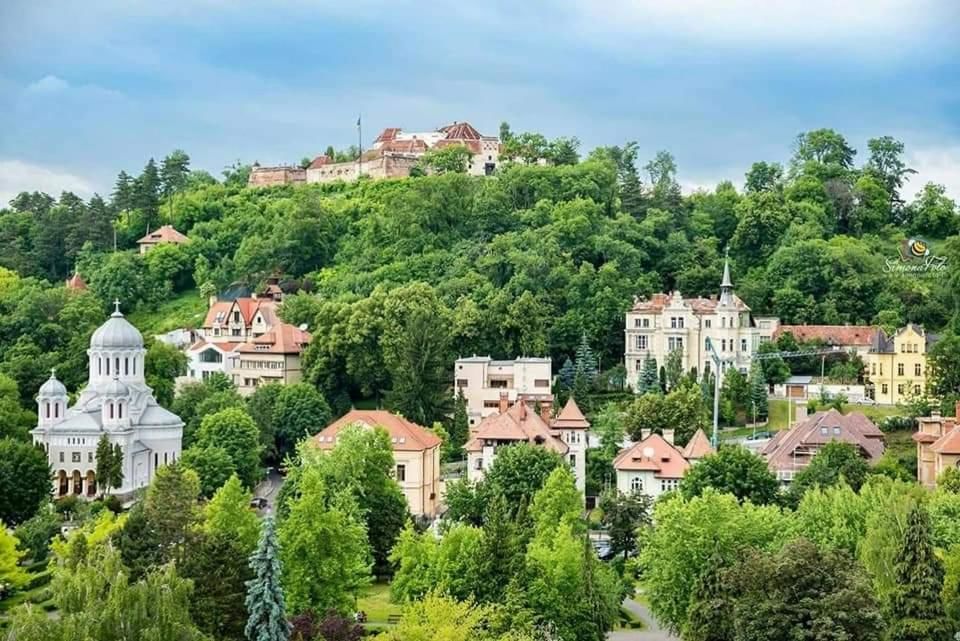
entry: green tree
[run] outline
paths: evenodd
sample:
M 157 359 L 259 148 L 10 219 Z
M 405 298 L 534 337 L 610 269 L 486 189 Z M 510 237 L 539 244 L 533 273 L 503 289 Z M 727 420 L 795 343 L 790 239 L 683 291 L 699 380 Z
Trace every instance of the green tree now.
M 648 352 L 643 365 L 638 381 L 636 392 L 641 395 L 645 395 L 649 393 L 659 393 L 660 387 L 658 377 L 657 363 Z
M 921 504 L 916 504 L 910 512 L 907 530 L 896 557 L 897 587 L 893 595 L 891 614 L 891 625 L 887 637 L 893 641 L 946 641 L 952 636 L 941 598 L 944 579 L 943 564 L 935 553 L 931 539 L 929 518 Z
M 143 172 L 133 183 L 133 205 L 141 214 L 145 227 L 136 233 L 145 233 L 158 227 L 159 219 L 159 197 L 161 185 L 160 176 L 155 162 L 152 157 L 145 166 Z
M 756 505 L 776 504 L 779 496 L 779 484 L 775 476 L 770 472 L 764 459 L 743 447 L 737 446 L 724 446 L 716 453 L 707 456 L 687 471 L 680 483 L 680 492 L 688 499 L 702 495 L 709 487 L 719 492 L 732 494 L 740 501 L 748 501 Z
M 284 571 L 284 589 L 290 609 L 297 612 L 310 608 L 320 612 L 331 608 L 346 613 L 354 607 L 359 591 L 369 583 L 371 564 L 370 550 L 365 529 L 354 499 L 345 494 L 330 498 L 319 469 L 308 465 L 302 472 L 299 480 L 300 494 L 291 502 L 288 515 L 281 524 L 278 532 Z
M 245 629 L 245 637 L 251 641 L 288 641 L 290 633 L 290 627 L 285 616 L 286 610 L 283 583 L 282 551 L 276 532 L 273 517 L 268 515 L 264 520 L 257 549 L 250 557 L 249 566 L 254 576 L 247 583 L 246 608 L 249 615 Z
M 236 473 L 235 464 L 228 451 L 221 447 L 208 445 L 200 446 L 195 445 L 183 451 L 179 462 L 182 466 L 195 472 L 200 482 L 200 496 L 207 499 L 213 496 L 222 485 Z
M 247 548 L 229 534 L 192 533 L 189 542 L 177 564 L 178 574 L 193 582 L 194 589 L 190 602 L 190 615 L 200 630 L 216 639 L 237 640 L 244 639 L 244 631 L 248 616 L 245 601 L 247 581 L 252 580 L 254 575 L 249 564 L 249 556 L 259 536 L 255 528 L 253 546 Z M 258 528 L 260 523 L 255 520 L 254 525 Z
M 450 460 L 459 460 L 463 458 L 463 448 L 469 438 L 469 421 L 467 409 L 467 402 L 462 389 L 458 389 L 456 400 L 455 399 L 453 416 L 451 420 L 449 433 L 450 437 Z
M 397 603 L 413 602 L 423 598 L 435 584 L 433 573 L 434 562 L 438 549 L 437 539 L 430 533 L 418 533 L 411 520 L 400 534 L 389 555 L 389 559 L 395 570 L 390 586 L 391 599 Z
M 26 553 L 19 549 L 19 541 L 14 535 L 9 533 L 0 521 L 0 585 L 19 588 L 27 584 L 30 578 L 25 569 L 19 565 Z
M 260 442 L 263 449 L 263 455 L 266 459 L 276 461 L 280 460 L 276 451 L 277 427 L 274 421 L 274 415 L 277 399 L 284 386 L 279 383 L 268 383 L 257 387 L 253 393 L 247 399 L 247 410 L 259 428 L 260 434 Z
M 793 505 L 797 505 L 805 492 L 812 487 L 827 487 L 837 484 L 842 477 L 854 490 L 859 490 L 866 479 L 869 470 L 868 465 L 855 446 L 849 443 L 833 441 L 821 448 L 806 467 L 797 474 L 790 486 L 787 495 L 789 502 Z
M 196 522 L 197 514 L 196 500 L 199 494 L 199 481 L 195 473 L 178 463 L 161 466 L 157 471 L 153 481 L 148 488 L 144 502 L 144 515 L 157 547 L 166 561 L 173 557 L 179 547 L 183 544 L 190 529 Z
M 684 375 L 682 359 L 683 357 L 682 349 L 674 349 L 668 353 L 665 365 L 665 369 L 667 385 L 667 390 L 673 390 L 681 381 Z
M 727 568 L 726 560 L 718 553 L 714 553 L 709 559 L 705 568 L 693 586 L 690 604 L 682 629 L 681 638 L 690 641 L 734 641 L 734 600 L 726 582 L 725 572 Z
M 49 500 L 51 489 L 51 474 L 46 452 L 40 447 L 30 443 L 4 438 L 0 440 L 0 499 L 0 520 L 11 526 L 15 526 L 33 517 L 45 501 Z
M 236 472 L 246 487 L 252 488 L 260 477 L 260 451 L 259 432 L 256 425 L 244 409 L 233 407 L 203 417 L 197 436 L 197 445 L 202 448 L 213 447 L 220 447 L 228 453 L 233 463 Z
M 772 191 L 782 189 L 783 169 L 779 163 L 770 163 L 761 161 L 753 163 L 750 169 L 746 174 L 745 185 L 746 192 L 753 192 Z
M 428 425 L 443 418 L 452 408 L 451 398 L 446 370 L 449 359 L 449 332 L 443 319 L 425 310 L 417 310 L 406 322 L 398 340 L 385 348 L 385 360 L 393 382 L 393 386 L 387 396 L 387 403 L 389 407 L 417 424 Z
M 316 388 L 306 383 L 298 383 L 284 386 L 277 395 L 271 420 L 276 437 L 275 447 L 278 458 L 282 459 L 294 451 L 297 443 L 304 438 L 315 435 L 331 422 L 331 410 L 327 402 Z
M 542 447 L 524 443 L 500 449 L 493 463 L 487 472 L 483 484 L 487 496 L 503 496 L 509 506 L 529 505 L 535 495 L 543 486 L 549 476 L 555 469 L 564 465 L 563 459 L 557 454 Z
M 486 632 L 490 615 L 487 608 L 468 602 L 461 602 L 434 591 L 421 600 L 413 602 L 404 609 L 400 622 L 389 630 L 383 632 L 376 637 L 376 641 L 426 641 L 430 639 L 449 641 L 482 641 L 488 638 Z
M 46 504 L 32 518 L 24 522 L 17 527 L 14 533 L 32 560 L 37 561 L 43 561 L 47 559 L 52 540 L 59 534 L 62 521 L 60 516 L 53 508 L 52 504 Z
M 421 164 L 438 174 L 451 173 L 466 173 L 471 161 L 472 153 L 465 145 L 451 145 L 438 149 L 432 149 L 427 151 L 420 160 Z
M 648 495 L 638 492 L 633 492 L 626 494 L 611 489 L 604 492 L 601 496 L 599 507 L 603 514 L 602 522 L 606 527 L 610 536 L 611 552 L 615 554 L 623 554 L 625 559 L 636 551 L 638 531 L 651 525 L 651 519 L 652 500 Z
M 122 449 L 118 450 L 110 444 L 108 437 L 104 434 L 99 438 L 96 450 L 96 478 L 102 496 L 110 489 L 118 489 L 123 484 L 123 462 Z
M 235 539 L 243 551 L 245 557 L 255 549 L 260 532 L 260 523 L 256 513 L 249 507 L 253 495 L 244 488 L 238 477 L 234 473 L 216 493 L 203 509 L 203 530 L 209 535 Z
M 765 420 L 768 415 L 768 390 L 763 369 L 759 360 L 754 360 L 751 366 L 748 383 L 750 391 L 750 405 L 749 409 L 751 417 L 755 423 L 759 420 Z
M 173 195 L 178 193 L 186 187 L 190 172 L 189 168 L 190 158 L 184 151 L 177 149 L 172 152 L 162 160 L 159 174 L 160 178 L 160 190 L 164 197 L 169 198 Z

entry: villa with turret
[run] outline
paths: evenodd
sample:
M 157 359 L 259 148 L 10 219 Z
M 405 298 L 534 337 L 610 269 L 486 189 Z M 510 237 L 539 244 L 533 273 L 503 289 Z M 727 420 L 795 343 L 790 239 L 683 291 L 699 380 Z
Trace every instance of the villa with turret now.
M 92 497 L 105 490 L 111 494 L 128 495 L 150 483 L 159 467 L 175 461 L 180 457 L 183 421 L 159 405 L 144 379 L 144 362 L 146 351 L 141 333 L 119 312 L 119 302 L 115 302 L 116 309 L 108 320 L 93 333 L 88 351 L 88 383 L 81 389 L 73 406 L 68 406 L 68 391 L 52 372 L 37 394 L 38 422 L 32 433 L 34 443 L 44 446 L 53 474 L 54 497 L 70 495 Z M 120 488 L 99 488 L 96 476 L 96 453 L 98 442 L 104 434 L 112 445 L 121 448 L 123 479 Z
M 725 263 L 718 296 L 692 298 L 683 296 L 679 291 L 653 294 L 650 298 L 636 298 L 633 306 L 626 314 L 625 339 L 625 362 L 628 382 L 635 387 L 646 359 L 651 356 L 660 368 L 664 365 L 669 354 L 680 349 L 684 371 L 714 369 L 708 339 L 725 367 L 734 366 L 744 374 L 749 370 L 752 355 L 763 342 L 769 341 L 779 325 L 779 318 L 763 316 L 752 316 L 750 308 L 735 294 L 728 259 Z

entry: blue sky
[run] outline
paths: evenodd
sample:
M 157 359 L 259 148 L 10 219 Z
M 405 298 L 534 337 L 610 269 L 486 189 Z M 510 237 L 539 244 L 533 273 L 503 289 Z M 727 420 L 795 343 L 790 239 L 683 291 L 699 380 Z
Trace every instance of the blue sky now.
M 576 135 L 586 149 L 637 140 L 644 160 L 663 148 L 675 153 L 683 187 L 711 186 L 724 178 L 739 182 L 752 160 L 787 160 L 796 133 L 819 127 L 838 128 L 859 150 L 862 161 L 868 137 L 890 134 L 906 142 L 909 163 L 921 172 L 909 189 L 911 195 L 925 179 L 946 184 L 953 198 L 960 199 L 960 2 L 952 0 L 574 0 L 458 2 L 435 1 L 211 0 L 144 2 L 135 0 L 4 0 L 0 14 L 0 203 L 22 189 L 109 193 L 117 171 L 139 172 L 146 159 L 182 147 L 196 166 L 216 174 L 233 160 L 286 163 L 356 142 L 356 113 L 363 112 L 365 145 L 386 125 L 420 130 L 467 119 L 485 133 L 495 133 L 500 120 L 508 120 L 515 131 L 536 130 L 548 136 Z

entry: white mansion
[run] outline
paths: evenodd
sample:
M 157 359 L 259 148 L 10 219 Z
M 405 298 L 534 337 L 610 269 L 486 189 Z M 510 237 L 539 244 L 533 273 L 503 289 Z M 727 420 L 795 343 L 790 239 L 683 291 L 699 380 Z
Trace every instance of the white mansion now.
M 38 392 L 38 425 L 32 432 L 34 442 L 44 446 L 54 475 L 53 481 L 55 497 L 70 494 L 91 497 L 98 493 L 96 473 L 96 449 L 101 436 L 105 434 L 112 445 L 119 445 L 123 454 L 121 487 L 109 491 L 123 496 L 149 484 L 159 466 L 175 461 L 180 456 L 183 421 L 157 403 L 144 378 L 145 351 L 141 334 L 119 311 L 119 302 L 115 302 L 117 308 L 110 318 L 93 333 L 87 353 L 89 358 L 88 381 L 73 406 L 68 408 L 67 389 L 53 374 Z
M 684 372 L 696 368 L 700 375 L 707 369 L 715 370 L 707 344 L 708 338 L 725 367 L 736 366 L 743 374 L 749 370 L 752 355 L 761 343 L 771 340 L 772 335 L 779 325 L 779 319 L 772 317 L 751 317 L 750 308 L 734 293 L 728 260 L 724 267 L 719 296 L 684 298 L 679 291 L 655 294 L 649 299 L 636 299 L 633 307 L 626 313 L 625 342 L 625 364 L 628 382 L 636 388 L 638 378 L 648 354 L 656 361 L 658 368 L 664 366 L 669 353 L 676 349 L 681 350 Z

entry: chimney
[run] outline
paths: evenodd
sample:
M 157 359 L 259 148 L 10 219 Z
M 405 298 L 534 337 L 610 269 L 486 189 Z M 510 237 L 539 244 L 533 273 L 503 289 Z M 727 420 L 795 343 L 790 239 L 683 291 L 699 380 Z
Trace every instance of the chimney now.
M 802 421 L 807 418 L 807 407 L 806 403 L 800 402 L 795 402 L 795 419 L 794 424 L 798 423 Z
M 674 429 L 670 428 L 666 428 L 662 430 L 662 436 L 669 444 L 674 445 Z
M 649 436 L 651 432 L 649 429 L 641 429 L 641 435 L 640 433 L 641 438 L 640 441 L 644 440 L 649 437 Z
M 499 398 L 499 405 L 498 409 L 500 414 L 503 414 L 507 412 L 509 405 L 509 396 L 507 391 L 501 391 Z
M 528 409 L 526 400 L 519 396 L 517 401 L 520 406 L 519 413 L 519 417 L 521 421 L 525 421 L 527 417 L 527 413 Z
M 552 404 L 552 399 L 546 399 L 541 401 L 540 400 L 541 417 L 543 421 L 549 425 L 551 420 Z
M 957 421 L 960 422 L 960 401 L 959 399 L 956 403 L 955 408 L 955 418 L 959 420 Z
M 212 306 L 217 303 L 218 299 L 216 294 L 213 294 L 208 297 L 208 308 L 214 307 Z

